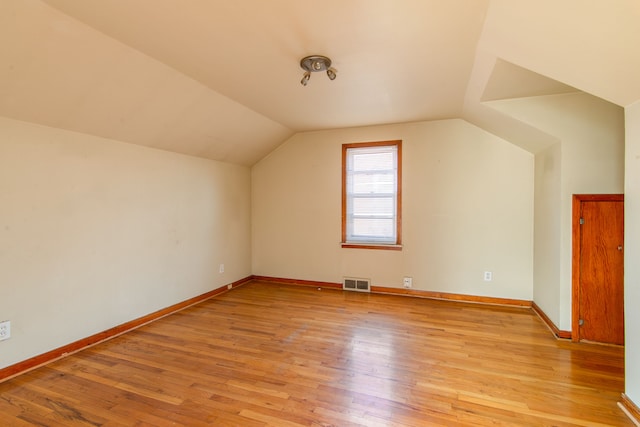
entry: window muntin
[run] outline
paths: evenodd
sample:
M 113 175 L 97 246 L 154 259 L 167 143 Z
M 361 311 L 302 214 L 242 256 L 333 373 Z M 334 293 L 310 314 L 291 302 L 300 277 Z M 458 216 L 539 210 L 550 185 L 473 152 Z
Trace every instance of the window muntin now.
M 388 141 L 384 142 L 349 144 L 343 145 L 343 245 L 400 245 L 401 167 L 401 141 Z

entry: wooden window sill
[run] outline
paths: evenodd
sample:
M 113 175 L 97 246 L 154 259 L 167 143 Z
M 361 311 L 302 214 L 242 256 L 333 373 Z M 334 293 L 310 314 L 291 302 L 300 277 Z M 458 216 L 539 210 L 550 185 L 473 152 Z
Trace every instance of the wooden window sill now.
M 402 245 L 394 244 L 382 244 L 362 243 L 346 242 L 342 242 L 341 245 L 342 248 L 366 249 L 382 250 L 386 250 L 401 251 L 402 249 Z

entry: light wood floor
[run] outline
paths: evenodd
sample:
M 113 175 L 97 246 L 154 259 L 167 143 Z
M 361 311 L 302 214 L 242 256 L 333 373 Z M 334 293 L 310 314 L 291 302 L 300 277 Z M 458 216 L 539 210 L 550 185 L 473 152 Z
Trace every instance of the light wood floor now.
M 634 426 L 616 405 L 623 390 L 623 348 L 558 342 L 530 310 L 476 305 L 396 296 L 367 294 L 253 282 L 114 339 L 0 384 L 0 426 L 285 426 L 477 426 L 492 425 L 541 426 Z

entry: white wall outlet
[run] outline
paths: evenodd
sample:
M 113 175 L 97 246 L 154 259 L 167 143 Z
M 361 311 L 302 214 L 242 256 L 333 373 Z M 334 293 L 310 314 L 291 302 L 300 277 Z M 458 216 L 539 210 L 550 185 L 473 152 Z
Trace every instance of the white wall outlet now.
M 227 287 L 228 290 L 231 290 L 232 288 L 232 284 L 228 284 Z
M 220 264 L 219 267 L 219 273 L 224 273 L 225 269 L 225 268 L 224 264 Z
M 493 275 L 494 274 L 490 271 L 485 271 L 484 274 L 484 281 L 492 281 Z
M 9 339 L 11 335 L 10 322 L 9 320 L 0 322 L 0 341 L 4 340 Z
M 404 277 L 403 280 L 403 287 L 406 288 L 412 288 L 412 278 L 410 277 Z

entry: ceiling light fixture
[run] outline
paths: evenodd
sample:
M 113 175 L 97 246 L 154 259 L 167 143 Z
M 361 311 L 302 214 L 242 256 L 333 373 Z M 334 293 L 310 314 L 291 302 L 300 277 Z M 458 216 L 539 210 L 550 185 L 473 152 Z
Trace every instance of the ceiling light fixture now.
M 319 55 L 313 55 L 302 58 L 300 62 L 300 66 L 305 72 L 301 82 L 302 86 L 306 86 L 311 77 L 311 73 L 314 72 L 326 71 L 327 75 L 330 80 L 335 80 L 337 71 L 331 67 L 331 60 L 327 57 Z

